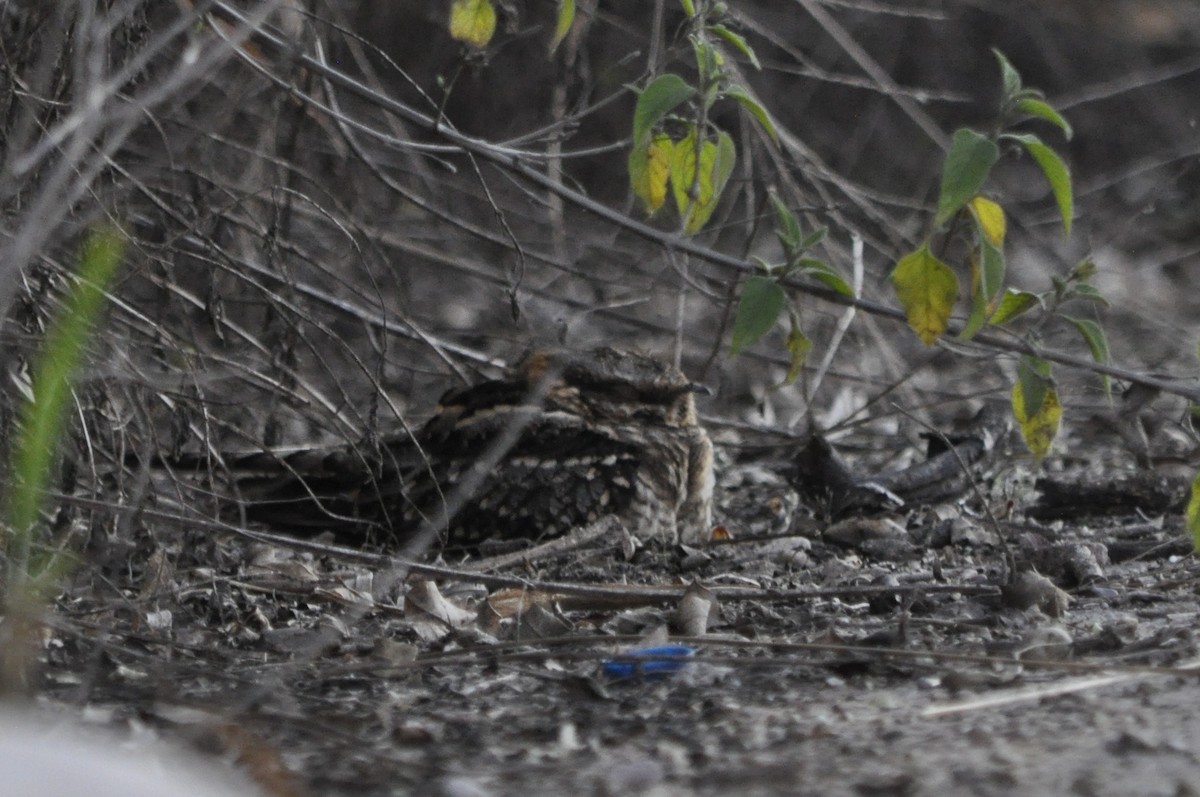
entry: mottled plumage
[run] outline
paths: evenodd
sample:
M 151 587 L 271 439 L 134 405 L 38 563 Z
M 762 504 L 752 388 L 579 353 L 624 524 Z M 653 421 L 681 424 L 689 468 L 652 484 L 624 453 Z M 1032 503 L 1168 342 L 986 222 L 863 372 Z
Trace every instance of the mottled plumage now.
M 274 459 L 274 473 L 260 473 L 239 483 L 249 515 L 285 528 L 301 526 L 359 532 L 401 540 L 431 525 L 449 545 L 475 546 L 487 540 L 546 539 L 613 513 L 638 537 L 698 540 L 708 535 L 711 521 L 712 445 L 697 421 L 692 397 L 697 388 L 679 370 L 644 355 L 607 348 L 584 351 L 542 351 L 527 357 L 504 378 L 445 393 L 434 416 L 415 434 L 386 441 L 372 455 L 349 449 L 302 452 Z

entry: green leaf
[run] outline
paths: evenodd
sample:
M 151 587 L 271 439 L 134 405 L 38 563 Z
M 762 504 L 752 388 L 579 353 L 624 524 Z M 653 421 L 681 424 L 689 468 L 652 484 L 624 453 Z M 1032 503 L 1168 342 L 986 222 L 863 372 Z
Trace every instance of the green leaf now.
M 1110 363 L 1110 352 L 1105 332 L 1099 323 L 1089 319 L 1079 319 L 1068 316 L 1063 316 L 1074 325 L 1084 339 L 1091 352 L 1094 359 L 1097 363 L 1106 364 Z M 1111 393 L 1111 381 L 1108 375 L 1103 375 L 1102 379 L 1106 395 Z
M 822 241 L 826 236 L 828 231 L 826 227 L 818 227 L 800 242 L 799 250 L 804 251 L 810 249 Z
M 53 560 L 39 573 L 29 573 L 32 535 L 50 480 L 62 432 L 70 415 L 72 382 L 84 358 L 90 333 L 106 302 L 105 291 L 121 261 L 125 244 L 124 235 L 114 226 L 101 226 L 89 233 L 80 252 L 78 281 L 73 283 L 64 298 L 62 308 L 47 330 L 43 349 L 34 363 L 31 381 L 31 399 L 20 408 L 20 421 L 11 452 L 10 480 L 6 485 L 6 513 L 8 542 L 9 588 L 14 589 L 17 582 L 38 588 L 38 581 L 56 566 Z
M 725 89 L 725 96 L 732 98 L 746 108 L 776 143 L 778 143 L 778 135 L 775 127 L 764 107 L 740 85 L 734 84 Z
M 696 11 L 693 0 L 681 0 L 681 4 L 685 14 L 689 17 L 693 17 L 696 15 Z
M 833 266 L 816 258 L 801 258 L 798 264 L 803 273 L 816 279 L 843 296 L 854 298 L 854 293 L 852 288 Z
M 987 305 L 981 294 L 977 292 L 972 296 L 972 310 L 958 336 L 962 340 L 970 340 L 982 327 L 986 321 L 987 317 Z
M 1088 319 L 1081 319 L 1063 316 L 1074 325 L 1083 337 L 1091 352 L 1095 361 L 1101 364 L 1108 364 L 1110 357 L 1109 349 L 1103 328 L 1095 321 Z
M 707 37 L 692 35 L 688 38 L 692 45 L 701 85 L 712 83 L 712 91 L 706 97 L 706 106 L 711 107 L 712 101 L 716 99 L 717 84 L 716 79 L 724 64 L 724 58 L 720 51 L 715 48 Z
M 713 24 L 708 27 L 709 30 L 717 34 L 742 54 L 749 60 L 756 70 L 761 70 L 761 65 L 754 51 L 743 36 L 731 30 L 722 24 Z
M 698 232 L 710 218 L 734 168 L 736 156 L 732 137 L 721 131 L 716 142 L 706 140 L 700 146 L 698 170 L 696 166 L 696 132 L 694 127 L 685 138 L 674 145 L 670 165 L 670 178 L 674 197 L 681 216 L 685 221 L 685 233 L 692 234 Z M 691 194 L 694 185 L 697 190 L 695 198 Z
M 495 9 L 490 0 L 453 0 L 450 11 L 449 32 L 453 39 L 465 42 L 478 49 L 486 47 L 494 34 L 497 18 Z
M 812 347 L 812 342 L 803 332 L 800 326 L 798 316 L 795 311 L 789 309 L 790 328 L 786 343 L 790 358 L 788 371 L 782 384 L 793 384 L 798 377 Z
M 988 176 L 999 155 L 999 149 L 994 141 L 970 129 L 960 128 L 954 134 L 949 152 L 946 157 L 934 225 L 942 226 L 967 202 L 978 193 Z
M 993 48 L 992 51 L 999 63 L 1002 79 L 1002 86 L 1005 102 L 1017 95 L 1022 89 L 1022 81 L 1020 75 L 1003 53 L 1000 50 Z
M 743 285 L 732 332 L 731 353 L 735 355 L 747 346 L 751 345 L 772 329 L 785 305 L 786 297 L 783 290 L 775 280 L 768 277 L 758 276 L 750 276 Z
M 657 211 L 662 205 L 665 199 L 669 173 L 669 165 L 674 146 L 666 134 L 661 133 L 654 136 L 640 145 L 635 145 L 629 156 L 628 163 L 631 187 L 635 195 L 640 201 L 645 212 L 649 215 Z
M 898 263 L 891 276 L 898 299 L 905 312 L 910 326 L 926 345 L 932 345 L 945 331 L 958 291 L 958 281 L 953 271 L 933 255 L 926 242 L 917 250 L 903 257 Z
M 1018 379 L 1017 384 L 1021 389 L 1025 407 L 1032 413 L 1036 413 L 1042 406 L 1046 392 L 1052 385 L 1050 379 L 1051 367 L 1048 361 L 1029 355 L 1021 355 L 1018 362 Z
M 575 0 L 559 0 L 556 27 L 554 35 L 549 50 L 552 55 L 564 39 L 573 24 L 576 9 L 575 4 Z
M 1009 288 L 1001 300 L 998 308 L 989 321 L 994 325 L 1001 325 L 1022 315 L 1041 301 L 1036 294 L 1025 291 Z
M 736 147 L 731 136 L 722 131 L 718 134 L 717 151 L 717 160 L 712 169 L 713 194 L 711 204 L 704 218 L 699 221 L 695 229 L 699 229 L 707 221 L 730 178 L 736 163 Z
M 1187 527 L 1191 534 L 1193 540 L 1194 550 L 1200 551 L 1200 473 L 1198 473 L 1191 484 L 1190 495 L 1185 514 Z
M 772 187 L 769 191 L 769 198 L 774 208 L 776 216 L 776 234 L 790 257 L 793 251 L 799 251 L 802 233 L 799 221 L 778 195 Z
M 635 147 L 645 139 L 656 124 L 677 107 L 694 95 L 695 89 L 680 77 L 670 73 L 657 76 L 640 94 L 634 111 L 633 128 L 633 140 Z
M 1073 194 L 1069 169 L 1059 155 L 1051 148 L 1043 143 L 1035 134 L 1010 134 L 1003 135 L 1022 144 L 1040 166 L 1050 185 L 1059 207 L 1063 222 L 1065 234 L 1069 236 L 1073 218 Z
M 1022 355 L 1018 382 L 1013 386 L 1011 400 L 1014 417 L 1017 421 L 1025 441 L 1037 460 L 1043 460 L 1057 434 L 1062 413 L 1062 408 L 1049 373 L 1049 363 L 1037 358 Z
M 1089 283 L 1081 282 L 1072 287 L 1072 298 L 1076 298 L 1088 300 L 1102 305 L 1107 308 L 1111 306 L 1110 302 L 1102 294 L 1099 290 Z
M 1073 136 L 1073 131 L 1071 126 L 1062 115 L 1044 100 L 1032 98 L 1021 99 L 1017 104 L 1017 109 L 1025 114 L 1045 120 L 1060 128 L 1068 142 Z
M 991 243 L 986 236 L 981 236 L 978 260 L 974 265 L 974 282 L 972 294 L 972 312 L 959 336 L 963 340 L 969 339 L 982 327 L 996 306 L 996 300 L 1003 285 L 1005 262 L 1003 251 Z
M 978 292 L 989 306 L 989 312 L 995 300 L 1003 287 L 1006 266 L 1003 251 L 985 238 L 981 243 L 981 253 Z

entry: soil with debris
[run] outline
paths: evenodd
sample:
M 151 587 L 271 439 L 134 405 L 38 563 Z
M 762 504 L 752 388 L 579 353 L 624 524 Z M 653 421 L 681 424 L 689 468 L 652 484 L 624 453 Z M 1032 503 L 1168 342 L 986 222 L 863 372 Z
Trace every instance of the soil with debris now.
M 890 274 L 898 258 L 927 242 L 947 137 L 963 126 L 991 128 L 999 94 L 996 47 L 1071 120 L 1075 137 L 1028 122 L 1069 160 L 1076 187 L 1071 239 L 1037 163 L 1004 153 L 993 178 L 1009 222 L 1006 285 L 1047 294 L 1085 258 L 1110 306 L 1089 300 L 1016 328 L 1036 348 L 1090 356 L 1081 321 L 1104 320 L 1112 363 L 1196 385 L 1200 5 L 1188 0 L 856 3 L 729 2 L 765 69 L 741 60 L 739 78 L 765 103 L 783 149 L 719 103 L 714 121 L 739 138 L 738 167 L 721 208 L 694 243 L 718 255 L 681 262 L 674 240 L 654 242 L 589 207 L 628 208 L 627 145 L 636 92 L 659 66 L 692 74 L 680 3 L 579 3 L 591 23 L 547 61 L 555 3 L 501 3 L 501 38 L 486 53 L 466 54 L 447 34 L 446 3 L 324 3 L 0 3 L 1 207 L 5 264 L 20 295 L 1 335 L 0 443 L 14 425 L 34 355 L 92 220 L 119 219 L 130 235 L 121 280 L 76 398 L 55 515 L 55 539 L 87 538 L 81 561 L 41 623 L 0 622 L 0 654 L 36 641 L 29 672 L 0 675 L 74 717 L 138 739 L 158 735 L 253 776 L 268 797 L 395 795 L 1183 795 L 1200 794 L 1197 565 L 1181 508 L 1200 461 L 1189 407 L 1079 368 L 1055 368 L 1066 426 L 1048 461 L 1036 465 L 1011 433 L 947 457 L 920 440 L 948 406 L 1007 405 L 1017 370 L 1014 353 L 960 338 L 926 349 L 898 319 L 788 294 L 813 352 L 800 385 L 780 388 L 790 367 L 784 323 L 736 357 L 725 357 L 742 273 L 728 258 L 781 258 L 769 197 L 784 196 L 808 232 L 829 229 L 816 252 L 843 272 L 861 271 L 862 298 L 895 308 Z M 676 341 L 685 371 L 717 391 L 701 408 L 721 458 L 715 538 L 703 547 L 646 543 L 604 522 L 537 552 L 409 563 L 388 554 L 215 521 L 234 497 L 221 472 L 223 451 L 369 442 L 419 422 L 443 389 L 493 375 L 529 345 L 627 345 L 662 354 Z M 212 481 L 152 477 L 144 464 L 194 454 Z M 230 6 L 255 8 L 284 34 L 241 42 Z M 803 421 L 832 433 L 827 451 L 783 434 Z M 446 144 L 487 145 L 487 159 Z M 543 164 L 562 192 L 544 192 Z
M 177 532 L 164 522 L 132 550 L 109 551 L 111 567 L 89 565 L 59 602 L 47 633 L 39 679 L 46 699 L 83 708 L 106 724 L 147 726 L 249 769 L 269 794 L 759 794 L 870 795 L 971 794 L 1182 795 L 1196 793 L 1200 764 L 1191 742 L 1200 730 L 1196 627 L 1197 563 L 1190 557 L 1179 507 L 1187 482 L 1158 475 L 1166 504 L 1100 507 L 1105 514 L 1085 516 L 1073 505 L 1053 520 L 1055 498 L 1010 439 L 1003 439 L 964 495 L 940 503 L 830 520 L 818 499 L 797 497 L 778 467 L 727 458 L 718 498 L 723 539 L 699 549 L 638 544 L 620 527 L 608 524 L 573 549 L 479 574 L 473 562 L 448 561 L 425 573 L 361 551 L 210 529 Z M 1060 457 L 1046 466 L 1055 479 L 1085 488 L 1113 475 Z M 1130 457 L 1109 447 L 1098 462 Z M 669 653 L 630 655 L 670 643 Z

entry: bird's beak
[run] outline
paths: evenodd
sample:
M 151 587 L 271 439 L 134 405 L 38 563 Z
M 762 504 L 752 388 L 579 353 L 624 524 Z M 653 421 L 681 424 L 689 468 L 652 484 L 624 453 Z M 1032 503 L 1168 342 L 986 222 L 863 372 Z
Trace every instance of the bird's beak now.
M 714 391 L 708 386 L 702 383 L 697 383 L 693 382 L 688 384 L 687 391 L 698 395 L 709 396 L 713 395 Z

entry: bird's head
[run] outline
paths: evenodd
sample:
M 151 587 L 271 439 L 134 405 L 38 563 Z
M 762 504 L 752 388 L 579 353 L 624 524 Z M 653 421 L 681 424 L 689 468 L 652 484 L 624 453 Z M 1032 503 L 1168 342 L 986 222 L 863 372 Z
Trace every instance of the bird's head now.
M 588 350 L 541 350 L 526 357 L 517 368 L 517 372 L 533 391 L 544 390 L 547 408 L 561 408 L 589 416 L 599 421 L 649 423 L 670 426 L 689 426 L 697 424 L 694 400 L 694 394 L 708 392 L 707 388 L 691 381 L 678 369 L 655 358 L 633 351 L 602 347 Z

